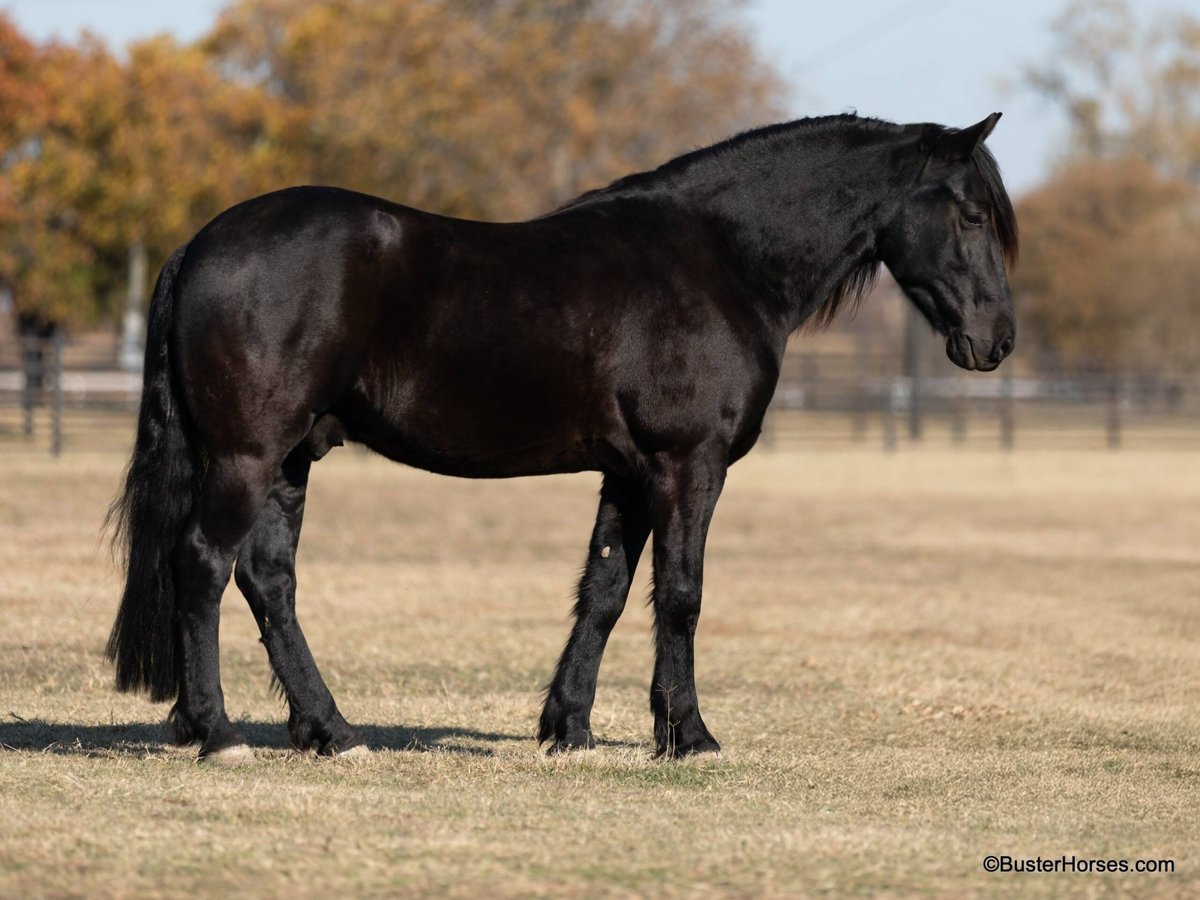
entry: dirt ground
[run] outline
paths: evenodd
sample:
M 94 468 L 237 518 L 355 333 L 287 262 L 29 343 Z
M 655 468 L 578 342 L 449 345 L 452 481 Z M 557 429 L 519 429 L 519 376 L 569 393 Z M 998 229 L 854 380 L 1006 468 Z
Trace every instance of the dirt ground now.
M 437 478 L 345 449 L 316 466 L 299 565 L 301 621 L 342 710 L 377 750 L 366 762 L 333 761 L 292 753 L 249 610 L 232 586 L 224 599 L 223 670 L 228 707 L 257 748 L 257 761 L 237 771 L 196 765 L 194 748 L 164 748 L 158 724 L 167 709 L 114 693 L 101 653 L 118 594 L 117 576 L 97 533 L 125 460 L 117 450 L 91 455 L 5 451 L 0 469 L 0 895 L 453 895 L 681 895 L 1186 896 L 1200 889 L 1200 467 L 1189 452 L 758 452 L 734 468 L 713 525 L 697 651 L 699 692 L 707 723 L 725 748 L 721 760 L 661 764 L 650 760 L 648 564 L 605 655 L 593 723 L 601 743 L 595 752 L 547 760 L 532 741 L 542 689 L 568 631 L 572 585 L 582 563 L 599 482 L 595 475 L 480 483 Z M 987 856 L 1074 861 L 1076 872 L 986 873 Z M 1172 861 L 1174 872 L 1083 873 L 1095 860 Z

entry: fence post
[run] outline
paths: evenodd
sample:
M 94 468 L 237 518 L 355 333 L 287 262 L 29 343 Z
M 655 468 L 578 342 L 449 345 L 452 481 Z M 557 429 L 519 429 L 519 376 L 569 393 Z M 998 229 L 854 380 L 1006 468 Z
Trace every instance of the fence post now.
M 23 419 L 23 431 L 26 436 L 32 436 L 34 428 L 34 409 L 43 378 L 42 367 L 42 339 L 35 334 L 25 334 L 21 337 L 23 381 L 22 399 Z
M 131 372 L 140 371 L 143 362 L 145 335 L 144 297 L 147 266 L 147 253 L 142 240 L 136 240 L 129 247 L 128 276 L 126 298 L 126 309 L 123 317 L 119 349 L 119 364 L 124 371 Z
M 953 444 L 961 444 L 965 442 L 967 431 L 967 401 L 964 378 L 961 372 L 954 375 L 954 393 L 951 410 L 951 436 Z
M 909 378 L 910 388 L 908 400 L 908 436 L 915 441 L 921 440 L 923 435 L 923 394 L 924 362 L 926 354 L 926 327 L 915 307 L 906 303 L 905 333 L 904 337 L 905 373 Z
M 817 359 L 814 355 L 806 355 L 802 357 L 801 373 L 804 401 L 804 408 L 816 411 L 819 405 L 819 372 Z
M 760 435 L 760 439 L 764 450 L 769 451 L 775 448 L 775 425 L 774 421 L 776 412 L 773 403 L 768 405 L 763 420 Z
M 54 328 L 52 340 L 53 356 L 52 368 L 53 374 L 52 393 L 52 432 L 51 449 L 52 455 L 56 457 L 61 455 L 63 447 L 63 410 L 64 406 L 63 363 L 64 333 L 63 328 L 59 326 Z
M 1121 418 L 1120 403 L 1121 387 L 1119 375 L 1113 374 L 1107 381 L 1107 404 L 1106 427 L 1107 447 L 1111 450 L 1118 450 L 1121 445 Z
M 867 400 L 862 375 L 858 374 L 855 378 L 851 415 L 851 439 L 856 443 L 860 443 L 865 439 L 867 427 L 866 416 Z
M 867 430 L 868 394 L 866 383 L 868 363 L 864 339 L 860 335 L 856 341 L 856 353 L 854 370 L 851 429 L 852 441 L 859 442 L 865 440 Z
M 896 397 L 897 380 L 893 377 L 888 379 L 884 393 L 883 418 L 883 446 L 885 451 L 894 452 L 897 448 Z
M 1001 444 L 1004 450 L 1012 450 L 1015 442 L 1014 404 L 1012 371 L 1011 367 L 1004 367 L 1001 384 L 1001 406 L 1000 410 Z

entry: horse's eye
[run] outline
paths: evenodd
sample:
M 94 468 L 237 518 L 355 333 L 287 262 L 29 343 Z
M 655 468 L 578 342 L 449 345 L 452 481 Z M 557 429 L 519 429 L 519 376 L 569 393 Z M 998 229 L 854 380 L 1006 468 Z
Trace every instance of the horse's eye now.
M 966 210 L 962 212 L 962 219 L 965 224 L 973 227 L 982 226 L 987 220 L 986 213 L 978 210 Z

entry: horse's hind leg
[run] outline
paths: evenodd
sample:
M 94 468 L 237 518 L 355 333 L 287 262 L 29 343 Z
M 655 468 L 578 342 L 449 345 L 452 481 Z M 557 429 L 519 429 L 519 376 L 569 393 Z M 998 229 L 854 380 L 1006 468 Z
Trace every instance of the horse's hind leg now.
M 651 529 L 643 491 L 635 486 L 606 477 L 602 487 L 599 509 L 590 544 L 587 564 L 579 586 L 575 611 L 576 621 L 548 690 L 538 732 L 539 743 L 553 740 L 550 753 L 595 746 L 589 723 L 601 659 L 609 634 L 624 609 L 634 571 Z
M 288 456 L 253 527 L 238 555 L 235 576 L 237 585 L 247 599 L 257 622 L 272 666 L 289 704 L 289 735 L 294 748 L 314 749 L 323 754 L 343 753 L 364 743 L 341 715 L 316 666 L 295 614 L 295 556 L 304 512 L 307 482 L 311 465 L 307 450 L 302 447 Z
M 179 697 L 168 718 L 174 740 L 180 744 L 201 740 L 200 758 L 215 758 L 235 762 L 250 755 L 243 737 L 227 718 L 220 681 L 218 644 L 220 601 L 240 545 L 250 529 L 266 497 L 272 481 L 275 463 L 247 455 L 210 458 L 199 500 L 177 546 L 175 567 L 178 589 Z

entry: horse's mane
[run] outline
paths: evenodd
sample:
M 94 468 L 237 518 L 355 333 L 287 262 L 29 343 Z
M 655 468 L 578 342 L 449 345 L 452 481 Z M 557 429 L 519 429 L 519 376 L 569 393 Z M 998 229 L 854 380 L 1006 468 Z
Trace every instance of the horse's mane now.
M 675 157 L 653 169 L 630 174 L 601 187 L 583 193 L 554 210 L 551 214 L 596 200 L 629 192 L 652 188 L 692 169 L 698 164 L 722 158 L 758 145 L 768 148 L 798 133 L 836 129 L 840 126 L 855 125 L 865 131 L 901 134 L 907 127 L 886 121 L 849 114 L 838 114 L 826 116 L 806 118 L 749 129 L 708 146 L 695 149 Z
M 852 317 L 877 282 L 881 265 L 877 259 L 871 258 L 850 270 L 846 277 L 831 291 L 829 297 L 804 322 L 802 328 L 812 331 L 822 330 L 831 324 L 848 300 Z
M 800 134 L 809 135 L 825 132 L 851 133 L 864 138 L 920 133 L 927 137 L 958 130 L 936 125 L 911 126 L 850 114 L 806 118 L 747 130 L 714 144 L 682 154 L 653 169 L 624 176 L 603 187 L 587 191 L 553 211 L 558 212 L 589 203 L 650 190 L 671 183 L 697 166 L 751 150 L 771 150 Z M 991 221 L 1009 268 L 1016 264 L 1019 246 L 1019 235 L 1013 206 L 1002 181 L 997 161 L 982 142 L 975 149 L 972 160 L 985 186 L 991 208 Z M 831 323 L 848 301 L 854 311 L 877 281 L 880 263 L 870 257 L 853 268 L 831 292 L 828 298 L 807 320 L 806 326 L 817 330 Z

